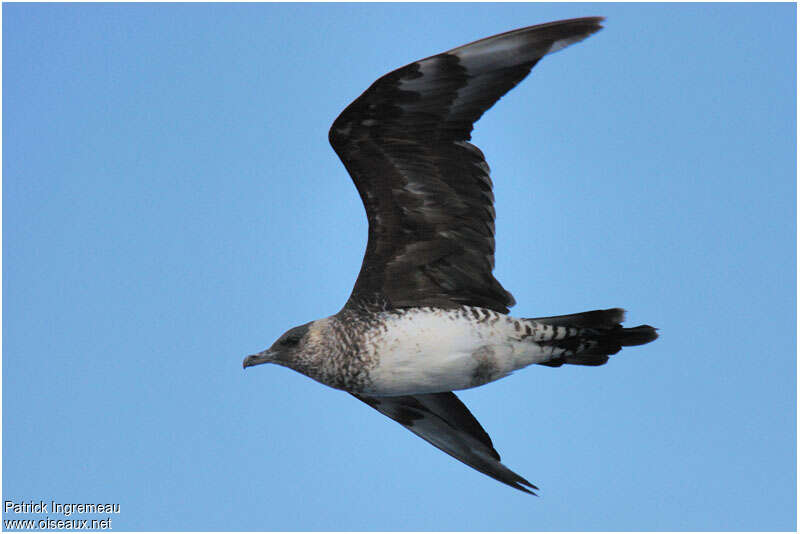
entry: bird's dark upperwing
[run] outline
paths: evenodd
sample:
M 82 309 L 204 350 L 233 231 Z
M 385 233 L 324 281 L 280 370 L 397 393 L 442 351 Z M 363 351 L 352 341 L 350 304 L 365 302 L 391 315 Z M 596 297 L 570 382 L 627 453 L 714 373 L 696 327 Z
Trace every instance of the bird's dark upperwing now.
M 362 199 L 369 222 L 369 236 L 363 264 L 348 305 L 377 301 L 395 307 L 472 305 L 506 313 L 515 300 L 492 275 L 494 264 L 494 217 L 492 184 L 482 152 L 469 142 L 473 125 L 499 98 L 520 82 L 543 56 L 581 40 L 600 29 L 601 17 L 591 17 L 553 22 L 500 34 L 412 63 L 380 78 L 340 114 L 330 129 L 329 140 L 349 172 Z
M 489 436 L 470 412 L 453 392 L 408 396 L 384 397 L 372 397 L 354 394 L 353 395 L 383 414 L 400 423 L 409 430 L 458 460 L 487 475 L 518 490 L 533 494 L 528 488 L 537 490 L 538 488 L 502 464 Z

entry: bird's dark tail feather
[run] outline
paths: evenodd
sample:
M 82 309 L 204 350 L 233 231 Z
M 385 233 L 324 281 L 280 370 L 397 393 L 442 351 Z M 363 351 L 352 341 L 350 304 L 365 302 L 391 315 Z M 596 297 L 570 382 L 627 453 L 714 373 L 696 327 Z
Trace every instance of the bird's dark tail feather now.
M 597 310 L 574 314 L 549 317 L 534 318 L 528 320 L 556 327 L 566 327 L 574 335 L 558 336 L 555 331 L 552 339 L 536 341 L 541 345 L 549 345 L 564 351 L 549 361 L 540 364 L 555 367 L 565 364 L 588 365 L 595 366 L 605 364 L 610 356 L 620 351 L 622 347 L 641 345 L 651 342 L 658 337 L 656 329 L 648 325 L 643 325 L 625 329 L 621 324 L 624 320 L 625 310 L 618 308 L 603 310 Z

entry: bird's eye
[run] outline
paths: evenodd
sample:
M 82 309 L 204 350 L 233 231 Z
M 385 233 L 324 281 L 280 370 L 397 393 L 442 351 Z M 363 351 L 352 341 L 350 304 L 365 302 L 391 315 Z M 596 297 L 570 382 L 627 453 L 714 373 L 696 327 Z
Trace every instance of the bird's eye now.
M 282 345 L 287 346 L 294 346 L 298 344 L 299 340 L 299 338 L 293 336 L 291 337 L 284 338 L 281 342 Z

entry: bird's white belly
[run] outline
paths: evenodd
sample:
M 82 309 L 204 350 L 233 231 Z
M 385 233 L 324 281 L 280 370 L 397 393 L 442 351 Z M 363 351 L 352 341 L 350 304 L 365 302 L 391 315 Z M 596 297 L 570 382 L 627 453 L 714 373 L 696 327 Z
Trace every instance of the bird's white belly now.
M 505 376 L 518 367 L 518 356 L 523 344 L 508 333 L 508 317 L 498 314 L 494 322 L 476 320 L 462 310 L 444 310 L 421 308 L 387 316 L 384 327 L 367 336 L 366 349 L 376 356 L 377 364 L 370 372 L 370 387 L 364 393 L 387 396 L 430 393 L 463 389 L 478 386 Z

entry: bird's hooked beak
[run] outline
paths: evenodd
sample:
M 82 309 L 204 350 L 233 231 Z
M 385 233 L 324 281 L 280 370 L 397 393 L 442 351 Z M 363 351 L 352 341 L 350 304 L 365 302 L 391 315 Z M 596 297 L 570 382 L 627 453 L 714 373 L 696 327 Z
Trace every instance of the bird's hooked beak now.
M 243 368 L 245 368 L 273 361 L 272 357 L 274 355 L 270 350 L 266 350 L 259 353 L 247 356 L 243 362 Z

